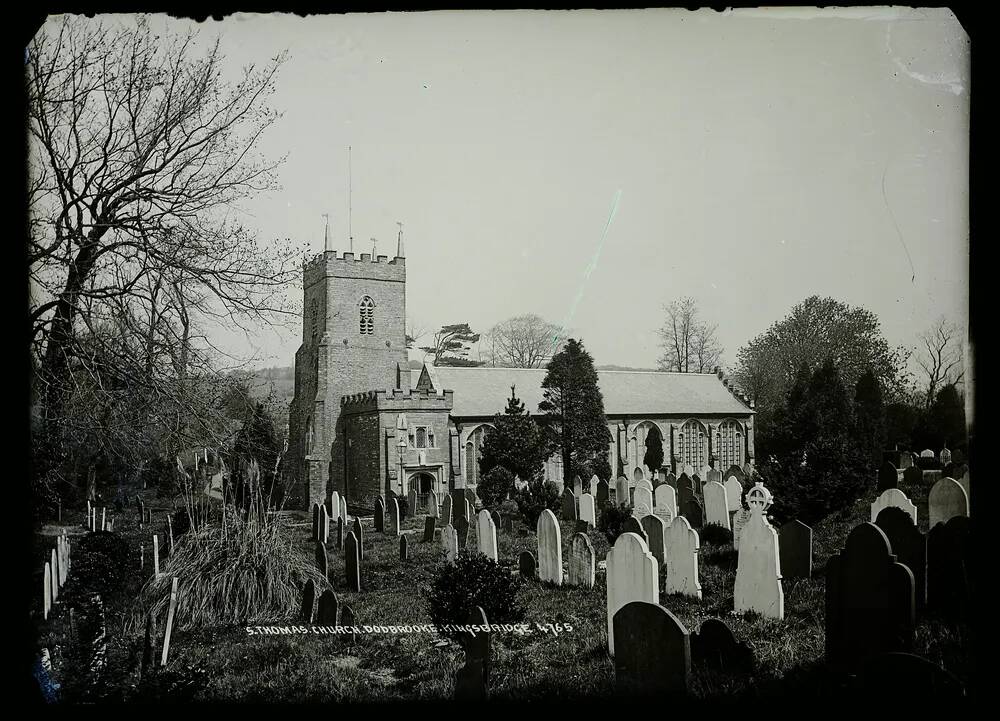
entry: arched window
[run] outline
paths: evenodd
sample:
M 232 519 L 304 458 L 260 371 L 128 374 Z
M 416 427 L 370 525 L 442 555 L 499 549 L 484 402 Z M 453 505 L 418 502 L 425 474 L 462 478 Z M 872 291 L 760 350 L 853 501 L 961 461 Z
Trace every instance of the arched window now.
M 741 425 L 732 419 L 721 422 L 716 438 L 716 454 L 720 460 L 718 466 L 722 469 L 727 469 L 733 465 L 742 466 L 743 460 L 743 438 Z
M 360 333 L 363 335 L 372 335 L 374 332 L 374 313 L 375 303 L 371 297 L 365 296 L 361 301 L 359 305 L 360 311 Z
M 691 465 L 697 470 L 708 464 L 708 455 L 706 429 L 699 421 L 691 419 L 682 426 L 681 431 L 678 435 L 678 443 L 682 465 Z
M 478 476 L 478 464 L 476 456 L 475 446 L 471 441 L 466 444 L 466 472 L 467 476 L 466 481 L 468 483 L 476 483 Z

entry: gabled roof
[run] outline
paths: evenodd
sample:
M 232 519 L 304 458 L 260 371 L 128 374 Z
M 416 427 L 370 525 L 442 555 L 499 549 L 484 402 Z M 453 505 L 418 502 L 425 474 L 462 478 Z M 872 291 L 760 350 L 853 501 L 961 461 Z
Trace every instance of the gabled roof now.
M 754 412 L 735 397 L 715 374 L 673 373 L 650 371 L 598 371 L 598 383 L 603 396 L 606 414 L 635 416 L 672 414 L 685 415 L 727 414 L 745 416 Z M 546 374 L 546 369 L 530 369 L 440 366 L 435 368 L 437 390 L 454 390 L 453 417 L 484 417 L 502 413 L 513 385 L 528 411 L 536 414 L 543 394 L 541 386 Z M 421 371 L 413 371 L 414 387 Z

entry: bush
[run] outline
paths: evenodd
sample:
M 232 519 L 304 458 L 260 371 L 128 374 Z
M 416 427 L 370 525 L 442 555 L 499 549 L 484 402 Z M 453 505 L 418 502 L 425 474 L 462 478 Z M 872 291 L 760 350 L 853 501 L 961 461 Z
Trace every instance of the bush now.
M 732 531 L 717 524 L 705 524 L 699 531 L 699 536 L 700 542 L 715 545 L 724 545 L 732 543 L 733 539 Z
M 110 532 L 98 531 L 88 533 L 73 543 L 70 577 L 66 592 L 70 599 L 82 599 L 94 593 L 98 594 L 107 602 L 123 591 L 129 578 L 134 574 L 137 563 L 133 561 L 128 543 L 120 534 Z
M 143 632 L 146 613 L 151 612 L 164 619 L 168 607 L 172 576 L 180 580 L 174 628 L 211 626 L 281 620 L 290 618 L 298 612 L 302 586 L 311 578 L 320 592 L 329 584 L 319 571 L 311 554 L 305 554 L 293 543 L 294 531 L 283 516 L 268 513 L 255 503 L 251 512 L 226 513 L 224 530 L 219 522 L 188 531 L 174 547 L 174 553 L 168 557 L 161 578 L 147 581 L 137 600 L 130 619 L 129 630 Z
M 613 545 L 622 532 L 625 521 L 632 516 L 632 508 L 623 503 L 617 506 L 609 501 L 605 503 L 598 520 L 598 529 L 604 533 L 609 543 Z
M 472 610 L 477 606 L 482 607 L 489 623 L 517 623 L 524 619 L 525 612 L 517 597 L 520 581 L 519 577 L 511 575 L 510 571 L 482 554 L 462 554 L 458 556 L 454 563 L 443 564 L 438 570 L 427 595 L 430 615 L 433 623 L 440 627 L 443 635 L 459 642 L 464 634 L 442 628 L 449 624 L 467 625 Z
M 514 474 L 503 466 L 495 466 L 480 479 L 476 491 L 484 506 L 491 509 L 503 503 L 514 490 Z
M 556 483 L 549 481 L 536 480 L 530 482 L 527 486 L 515 492 L 514 499 L 518 507 L 518 511 L 530 528 L 534 529 L 543 510 L 547 509 L 557 512 L 560 506 L 561 489 Z

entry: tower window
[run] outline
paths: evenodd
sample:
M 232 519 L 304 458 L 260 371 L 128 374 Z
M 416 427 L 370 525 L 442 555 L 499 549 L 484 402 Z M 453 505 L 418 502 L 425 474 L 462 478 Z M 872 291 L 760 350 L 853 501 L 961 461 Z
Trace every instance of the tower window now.
M 374 310 L 375 304 L 372 298 L 365 296 L 360 303 L 360 333 L 363 335 L 370 335 L 374 334 Z

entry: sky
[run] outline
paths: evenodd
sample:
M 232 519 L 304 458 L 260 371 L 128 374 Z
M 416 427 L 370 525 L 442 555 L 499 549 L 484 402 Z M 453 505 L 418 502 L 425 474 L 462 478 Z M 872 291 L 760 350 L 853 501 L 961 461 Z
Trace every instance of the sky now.
M 968 326 L 968 179 L 970 70 L 968 37 L 950 11 L 863 8 L 851 10 L 456 11 L 325 16 L 239 15 L 199 24 L 205 40 L 218 36 L 234 70 L 288 51 L 271 104 L 284 114 L 258 146 L 266 157 L 288 156 L 279 173 L 281 190 L 243 202 L 246 220 L 264 239 L 285 238 L 322 250 L 325 212 L 330 215 L 332 246 L 341 252 L 348 247 L 348 145 L 351 149 L 351 225 L 356 251 L 394 255 L 398 221 L 403 223 L 407 270 L 407 311 L 414 325 L 431 331 L 445 324 L 467 322 L 479 332 L 511 316 L 534 312 L 581 338 L 597 363 L 655 368 L 664 304 L 686 295 L 695 298 L 704 319 L 715 324 L 729 366 L 739 347 L 815 293 L 875 311 L 890 344 L 911 345 L 939 317 Z M 251 338 L 220 329 L 215 343 L 262 366 L 291 365 L 302 331 L 299 321 L 286 328 L 263 328 Z M 197 23 L 164 17 L 178 31 Z

